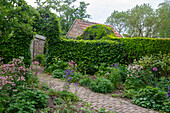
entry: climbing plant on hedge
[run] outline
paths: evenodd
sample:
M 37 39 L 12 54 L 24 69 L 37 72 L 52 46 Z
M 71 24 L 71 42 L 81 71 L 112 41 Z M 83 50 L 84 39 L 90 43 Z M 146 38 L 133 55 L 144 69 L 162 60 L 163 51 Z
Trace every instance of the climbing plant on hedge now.
M 80 40 L 79 39 L 90 40 L 94 40 L 105 39 L 103 40 L 109 39 L 112 37 L 110 36 L 116 37 L 116 35 L 114 33 L 112 28 L 108 26 L 100 24 L 96 24 L 98 25 L 93 25 L 88 27 L 84 30 L 83 34 L 77 37 L 76 39 Z
M 0 3 L 1 10 L 0 23 L 0 57 L 3 57 L 4 63 L 10 62 L 9 61 L 13 58 L 19 58 L 19 56 L 23 56 L 25 64 L 29 65 L 31 62 L 31 55 L 30 50 L 31 40 L 33 39 L 34 33 L 33 29 L 32 28 L 32 23 L 34 22 L 34 18 L 33 16 L 34 14 L 38 14 L 34 8 L 30 6 L 28 6 L 26 2 L 23 0 L 15 1 L 17 0 L 2 0 Z

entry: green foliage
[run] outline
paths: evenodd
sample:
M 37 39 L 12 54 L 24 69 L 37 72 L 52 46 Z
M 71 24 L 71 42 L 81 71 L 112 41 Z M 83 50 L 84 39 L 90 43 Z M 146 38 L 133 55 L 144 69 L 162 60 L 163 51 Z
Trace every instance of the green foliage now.
M 78 70 L 82 72 L 86 71 L 89 74 L 93 74 L 98 70 L 94 67 L 96 66 L 100 66 L 103 62 L 109 65 L 113 64 L 113 62 L 124 64 L 130 63 L 134 61 L 134 59 L 139 59 L 143 56 L 152 54 L 153 53 L 157 54 L 161 50 L 162 54 L 167 53 L 165 54 L 169 53 L 170 49 L 170 40 L 168 39 L 163 39 L 143 38 L 112 38 L 116 41 L 102 40 L 93 40 L 89 41 L 83 40 L 70 40 L 64 39 L 60 41 L 54 42 L 56 43 L 52 45 L 53 51 L 48 56 L 50 59 L 54 57 L 57 57 L 65 61 L 72 60 L 76 62 L 78 66 Z M 48 60 L 47 63 L 53 62 L 52 60 Z
M 75 95 L 71 92 L 65 91 L 64 90 L 58 93 L 60 98 L 61 98 L 66 101 L 74 101 L 75 102 L 79 100 L 79 97 Z
M 101 40 L 95 41 L 86 41 L 82 40 L 78 41 L 72 40 L 67 40 L 63 39 L 62 41 L 56 43 L 54 49 L 56 50 L 51 53 L 53 53 L 51 57 L 55 57 L 55 56 L 65 61 L 72 60 L 76 62 L 78 66 L 78 70 L 81 72 L 87 71 L 86 72 L 88 73 L 93 74 L 97 71 L 96 70 L 94 66 L 99 65 L 103 62 L 105 62 L 109 64 L 112 64 L 112 62 L 116 62 L 121 61 L 121 54 L 122 48 L 119 43 L 112 41 L 99 41 Z
M 110 38 L 110 36 L 116 37 L 116 35 L 114 33 L 112 28 L 108 26 L 100 24 L 95 24 L 97 25 L 93 25 L 86 28 L 81 36 L 78 36 L 77 39 L 92 40 L 94 40 L 105 39 L 105 40 Z
M 160 52 L 159 54 L 155 54 L 151 55 L 147 56 L 149 55 L 143 57 L 139 60 L 136 62 L 134 63 L 142 66 L 144 70 L 149 70 L 153 72 L 156 77 L 167 76 L 170 74 L 170 66 L 169 68 L 170 62 L 170 55 L 169 53 L 167 54 L 162 55 Z M 158 69 L 157 70 L 153 70 L 154 67 Z
M 91 80 L 88 76 L 87 78 L 81 79 L 79 80 L 79 84 L 83 86 L 90 86 Z
M 139 5 L 137 5 L 133 8 L 129 10 L 120 12 L 116 11 L 115 11 L 107 18 L 106 23 L 111 25 L 115 27 L 117 29 L 118 33 L 120 33 L 124 34 L 124 36 L 125 37 L 151 37 L 155 38 L 156 37 L 160 37 L 165 38 L 170 37 L 169 27 L 170 25 L 170 21 L 169 17 L 170 11 L 170 2 L 167 0 L 165 0 L 165 2 L 159 4 L 158 9 L 154 10 L 151 6 L 150 4 L 146 4 L 146 3 Z M 124 33 L 126 33 L 125 35 Z
M 47 50 L 46 63 L 47 63 L 46 67 L 48 67 L 55 55 L 54 56 L 54 51 L 57 51 L 54 49 L 56 49 L 55 47 L 58 42 L 60 39 L 60 32 L 59 21 L 56 15 L 52 14 L 51 14 L 49 19 L 47 20 L 49 20 L 49 24 L 46 26 L 47 30 L 46 29 L 47 33 L 45 36 L 48 38 L 46 38 L 47 46 Z M 53 31 L 54 29 L 55 31 L 55 32 Z
M 18 112 L 27 113 L 34 112 L 38 109 L 42 109 L 42 108 L 46 107 L 47 103 L 48 96 L 43 91 L 39 90 L 35 89 L 37 90 L 26 90 L 22 92 L 17 93 L 19 94 L 13 95 L 11 98 L 11 102 L 10 100 L 9 106 L 6 111 L 7 112 Z
M 79 80 L 83 78 L 84 75 L 82 73 L 75 71 L 74 70 L 73 75 L 69 75 L 72 79 L 69 81 L 75 83 L 79 81 Z
M 126 29 L 126 24 L 127 20 L 126 16 L 126 12 L 121 11 L 123 12 L 121 12 L 115 11 L 111 14 L 112 15 L 108 17 L 105 23 L 110 25 L 115 26 L 113 27 L 117 29 L 119 34 L 124 32 Z
M 75 19 L 83 19 L 90 18 L 90 15 L 86 13 L 87 6 L 90 4 L 83 2 L 79 2 L 79 6 L 75 5 L 75 2 L 77 2 L 77 0 L 49 0 L 44 1 L 40 0 L 36 0 L 36 2 L 38 6 L 37 10 L 38 10 L 40 14 L 42 19 L 37 19 L 36 27 L 35 27 L 40 33 L 44 34 L 43 30 L 44 31 L 46 32 L 45 26 L 48 25 L 49 21 L 48 19 L 49 17 L 48 11 L 49 13 L 50 9 L 54 9 L 52 10 L 57 12 L 55 12 L 59 18 L 61 29 L 62 34 L 64 34 L 65 35 L 68 31 Z M 55 29 L 53 29 L 51 30 L 55 32 Z
M 38 54 L 35 58 L 35 60 L 39 62 L 41 66 L 44 66 L 46 62 L 46 56 L 42 54 Z
M 63 70 L 61 69 L 57 69 L 53 71 L 52 76 L 55 78 L 63 78 L 65 74 Z
M 34 35 L 34 31 L 32 27 L 32 25 L 34 21 L 34 16 L 32 15 L 38 15 L 38 14 L 35 9 L 30 6 L 28 6 L 26 2 L 23 0 L 18 1 L 14 0 L 2 0 L 0 3 L 1 10 L 0 23 L 0 56 L 4 58 L 4 63 L 7 63 L 13 59 L 11 58 L 19 58 L 19 56 L 23 56 L 24 57 L 24 61 L 26 65 L 30 65 L 31 61 L 31 53 L 30 49 L 31 41 L 32 40 Z
M 138 92 L 134 89 L 127 89 L 129 90 L 125 89 L 123 94 L 122 97 L 126 97 L 132 99 L 137 93 Z
M 48 85 L 49 84 L 43 83 L 41 84 L 39 84 L 39 89 L 45 91 L 49 90 L 50 89 Z
M 115 88 L 116 89 L 120 88 L 121 83 L 122 81 L 121 80 L 121 76 L 119 71 L 120 70 L 114 67 L 110 68 L 112 69 L 110 75 L 109 80 L 110 78 L 110 80 L 113 84 Z
M 62 60 L 59 58 L 54 58 L 52 59 L 54 60 L 50 61 L 54 63 L 52 64 L 45 70 L 47 73 L 52 73 L 54 70 L 59 69 L 57 70 L 62 70 L 64 73 L 64 71 L 68 66 L 68 62 L 66 62 Z
M 134 65 L 134 66 L 129 65 L 128 69 L 129 73 L 128 71 L 125 83 L 125 88 L 128 89 L 134 89 L 139 90 L 140 88 L 144 88 L 149 85 L 153 85 L 152 84 L 154 80 L 154 77 L 152 73 L 153 72 L 147 71 L 142 70 L 142 67 L 138 65 Z
M 91 81 L 90 85 L 90 89 L 91 89 L 95 92 L 102 93 L 106 94 L 104 93 L 109 93 L 113 91 L 114 87 L 111 82 L 111 81 L 103 77 L 97 77 L 97 79 L 92 81 Z
M 168 92 L 168 90 L 169 92 L 168 87 L 170 87 L 170 77 L 162 77 L 160 78 L 156 81 L 155 86 L 166 92 Z
M 170 101 L 168 97 L 167 95 L 166 97 L 166 92 L 164 92 L 158 88 L 147 87 L 144 89 L 140 89 L 139 91 L 133 100 L 133 103 L 137 104 L 137 105 L 151 109 L 151 108 L 155 110 L 164 111 L 169 112 L 170 110 Z
M 107 64 L 105 63 L 101 63 L 100 66 L 95 66 L 95 70 L 96 69 L 95 75 L 100 76 L 105 75 L 107 72 Z

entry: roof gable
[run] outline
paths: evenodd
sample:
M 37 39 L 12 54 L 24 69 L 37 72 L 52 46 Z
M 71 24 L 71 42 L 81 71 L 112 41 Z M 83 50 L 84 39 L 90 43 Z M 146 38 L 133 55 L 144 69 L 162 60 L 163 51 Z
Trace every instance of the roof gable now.
M 68 36 L 70 32 L 71 32 L 73 27 L 75 24 L 76 22 L 79 26 L 81 30 L 82 28 L 82 32 L 83 31 L 88 27 L 92 25 L 95 25 L 100 23 L 91 22 L 83 20 L 77 19 L 76 18 L 74 22 L 67 33 L 66 37 L 67 36 Z M 106 25 L 112 28 L 113 30 L 113 31 L 117 37 L 123 37 L 118 33 L 117 32 L 114 28 L 114 27 L 110 25 Z

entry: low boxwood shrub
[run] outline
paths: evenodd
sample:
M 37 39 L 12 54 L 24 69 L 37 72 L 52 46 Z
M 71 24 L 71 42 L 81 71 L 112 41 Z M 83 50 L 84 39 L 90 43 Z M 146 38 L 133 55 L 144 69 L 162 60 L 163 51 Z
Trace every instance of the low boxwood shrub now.
M 63 78 L 65 74 L 64 72 L 65 71 L 61 69 L 57 69 L 53 71 L 52 76 L 52 77 L 57 78 Z
M 137 105 L 147 108 L 151 109 L 151 108 L 155 110 L 170 112 L 170 100 L 166 94 L 168 93 L 162 91 L 161 89 L 157 88 L 155 88 L 147 86 L 145 89 L 140 89 L 138 93 L 137 93 L 132 101 L 134 103 Z
M 111 81 L 103 77 L 97 77 L 97 79 L 92 81 L 91 81 L 90 85 L 90 89 L 95 92 L 101 93 L 105 93 L 103 94 L 108 93 L 109 93 L 113 91 L 114 90 L 114 86 Z

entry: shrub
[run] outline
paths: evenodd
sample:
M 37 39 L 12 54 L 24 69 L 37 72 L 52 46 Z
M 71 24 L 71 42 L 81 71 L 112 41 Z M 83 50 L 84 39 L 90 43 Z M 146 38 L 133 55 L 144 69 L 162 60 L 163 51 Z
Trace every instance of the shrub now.
M 136 62 L 134 63 L 142 66 L 144 70 L 149 70 L 153 72 L 156 77 L 167 76 L 170 74 L 170 69 L 167 68 L 169 68 L 168 66 L 170 65 L 170 61 L 169 58 L 170 60 L 170 55 L 169 53 L 167 54 L 162 55 L 160 52 L 159 54 L 147 55 L 143 57 L 139 60 Z
M 65 74 L 63 70 L 61 69 L 57 69 L 53 71 L 52 76 L 52 77 L 57 78 L 63 78 Z
M 48 100 L 47 101 L 48 97 L 47 94 L 44 94 L 46 93 L 40 90 L 35 89 L 33 90 L 29 89 L 31 90 L 26 90 L 22 92 L 17 93 L 19 94 L 13 95 L 11 98 L 11 102 L 10 100 L 9 106 L 6 110 L 6 112 L 18 112 L 27 113 L 34 112 L 38 109 L 42 109 L 42 108 L 46 107 Z
M 170 77 L 166 78 L 168 77 L 162 77 L 157 80 L 159 81 L 156 81 L 155 86 L 160 88 L 162 90 L 168 92 L 169 91 L 168 87 L 170 87 Z
M 49 65 L 48 68 L 47 67 L 45 71 L 48 73 L 52 73 L 54 70 L 59 69 L 64 71 L 68 66 L 68 62 L 66 62 L 62 60 L 59 58 L 53 58 L 53 64 Z
M 169 100 L 167 95 L 166 97 L 166 92 L 164 92 L 158 88 L 147 87 L 144 89 L 140 89 L 139 91 L 133 100 L 133 103 L 137 104 L 137 105 L 151 109 L 151 108 L 155 110 L 164 111 L 169 112 L 170 110 L 170 100 Z
M 64 91 L 61 91 L 58 93 L 60 98 L 61 98 L 66 101 L 71 101 L 75 102 L 79 100 L 79 97 L 75 95 L 71 92 L 66 91 L 62 90 Z
M 96 74 L 94 75 L 101 76 L 105 75 L 108 71 L 107 70 L 107 64 L 105 63 L 101 63 L 100 66 L 95 66 L 96 72 L 94 73 Z
M 25 0 L 16 1 L 14 0 L 7 0 L 3 1 L 1 0 L 0 5 L 1 3 L 1 17 L 0 24 L 1 22 L 0 31 L 0 56 L 4 58 L 4 60 L 3 58 L 4 63 L 8 63 L 10 61 L 14 58 L 19 58 L 19 56 L 23 56 L 24 58 L 24 62 L 26 65 L 30 65 L 31 63 L 31 53 L 30 49 L 31 41 L 33 40 L 34 32 L 32 25 L 34 22 L 35 18 L 33 18 L 33 16 L 37 16 L 38 14 L 34 8 L 26 4 Z M 8 19 L 5 18 L 8 17 Z
M 73 60 L 77 63 L 79 72 L 83 72 L 85 71 L 89 74 L 94 74 L 97 70 L 93 67 L 97 66 L 101 66 L 99 65 L 104 62 L 108 65 L 114 64 L 112 63 L 115 62 L 125 64 L 131 63 L 135 60 L 133 59 L 139 60 L 142 56 L 149 55 L 154 53 L 156 54 L 160 52 L 161 50 L 162 54 L 167 53 L 165 54 L 169 53 L 170 44 L 169 43 L 170 39 L 146 38 L 114 38 L 115 41 L 105 40 L 77 40 L 71 40 L 63 39 L 60 41 L 58 41 L 54 44 L 53 45 L 54 51 L 50 51 L 52 52 L 49 57 L 57 57 L 64 61 Z M 52 60 L 46 62 L 52 64 Z
M 112 69 L 110 75 L 109 79 L 113 84 L 116 90 L 117 89 L 120 87 L 121 83 L 121 76 L 119 71 L 120 70 L 114 67 L 110 68 Z
M 114 33 L 112 28 L 108 26 L 99 24 L 95 24 L 97 25 L 93 25 L 86 28 L 81 36 L 78 36 L 76 39 L 92 40 L 98 40 L 103 38 L 106 39 L 112 36 L 116 37 L 116 35 Z
M 113 91 L 114 87 L 110 80 L 106 79 L 103 77 L 97 77 L 97 79 L 92 81 L 91 80 L 90 87 L 94 92 L 103 93 L 108 93 Z
M 124 88 L 124 92 L 122 96 L 122 97 L 126 97 L 132 99 L 137 93 L 138 92 L 134 89 L 127 89 L 129 90 L 125 89 Z
M 91 82 L 91 80 L 88 76 L 87 78 L 81 79 L 79 80 L 79 84 L 83 86 L 89 86 Z
M 147 71 L 142 70 L 142 67 L 139 65 L 129 65 L 128 67 L 128 71 L 129 71 L 127 75 L 127 77 L 125 83 L 125 88 L 130 89 L 134 89 L 138 90 L 138 89 L 146 87 L 148 85 L 152 85 L 154 78 L 153 74 L 151 73 L 153 72 Z
M 42 54 L 38 54 L 35 58 L 35 60 L 39 62 L 41 66 L 45 66 L 46 60 L 46 56 Z

